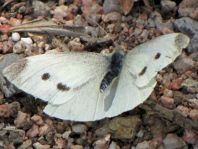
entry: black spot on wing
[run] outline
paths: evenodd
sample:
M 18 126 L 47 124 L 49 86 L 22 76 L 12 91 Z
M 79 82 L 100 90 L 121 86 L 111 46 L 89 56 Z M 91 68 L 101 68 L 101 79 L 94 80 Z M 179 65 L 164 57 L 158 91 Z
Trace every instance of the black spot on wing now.
M 57 89 L 61 91 L 68 91 L 70 88 L 68 86 L 61 83 L 58 83 L 57 85 Z
M 48 80 L 50 78 L 50 74 L 49 73 L 45 73 L 41 76 L 42 80 Z
M 146 71 L 147 69 L 146 65 L 141 71 L 139 74 L 139 76 L 143 75 Z
M 157 53 L 155 56 L 155 59 L 159 59 L 161 55 L 161 53 Z

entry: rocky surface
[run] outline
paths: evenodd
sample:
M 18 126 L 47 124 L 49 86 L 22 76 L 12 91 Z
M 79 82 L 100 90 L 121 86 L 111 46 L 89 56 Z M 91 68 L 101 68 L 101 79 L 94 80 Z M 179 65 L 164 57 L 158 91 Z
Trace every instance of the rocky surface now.
M 146 41 L 161 35 L 178 31 L 187 34 L 191 39 L 190 45 L 182 53 L 173 64 L 159 72 L 156 78 L 158 83 L 150 97 L 142 104 L 136 108 L 119 116 L 94 122 L 89 122 L 83 123 L 59 120 L 48 116 L 42 112 L 45 103 L 26 94 L 19 91 L 0 74 L 0 148 L 11 149 L 47 149 L 54 148 L 59 149 L 63 148 L 80 149 L 152 149 L 188 149 L 198 148 L 198 76 L 197 72 L 198 60 L 198 11 L 197 0 L 162 0 L 158 1 L 136 0 L 124 1 L 126 0 L 103 0 L 105 1 L 85 0 L 67 0 L 52 1 L 48 0 L 22 1 L 2 0 L 0 3 L 0 69 L 2 71 L 7 66 L 23 57 L 41 54 L 48 52 L 67 51 L 84 51 L 101 52 L 112 51 L 112 42 L 106 42 L 109 40 L 100 40 L 105 37 L 109 37 L 127 50 L 131 50 L 134 47 Z M 61 25 L 77 25 L 90 26 L 85 29 L 93 38 L 91 41 L 84 37 L 78 37 L 75 32 L 82 33 L 82 27 L 73 33 L 74 37 L 57 36 L 44 33 L 38 34 L 27 32 L 16 32 L 10 33 L 10 28 L 29 21 L 42 18 L 46 18 L 55 22 Z

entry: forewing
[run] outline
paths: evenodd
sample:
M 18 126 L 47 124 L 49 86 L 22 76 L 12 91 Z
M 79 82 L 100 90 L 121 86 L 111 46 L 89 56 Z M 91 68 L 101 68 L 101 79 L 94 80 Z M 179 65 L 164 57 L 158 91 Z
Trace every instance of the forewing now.
M 185 35 L 180 33 L 173 33 L 171 34 L 163 35 L 155 39 L 140 45 L 136 47 L 132 50 L 126 55 L 125 63 L 128 67 L 131 74 L 135 78 L 135 82 L 134 82 L 137 86 L 142 87 L 146 86 L 156 75 L 159 71 L 174 61 L 181 53 L 183 48 L 187 46 L 189 42 L 189 38 Z
M 177 33 L 172 34 L 164 35 L 157 38 L 141 45 L 135 48 L 126 55 L 123 66 L 120 76 L 115 96 L 113 100 L 112 104 L 110 108 L 106 114 L 107 117 L 111 117 L 132 109 L 138 105 L 142 103 L 148 98 L 156 84 L 155 77 L 158 71 L 159 71 L 175 60 L 177 56 L 181 54 L 183 48 L 187 47 L 189 42 L 189 38 L 185 35 Z
M 41 55 L 29 57 L 4 69 L 3 73 L 6 78 L 20 89 L 34 96 L 50 103 L 50 104 L 57 105 L 63 104 L 73 98 L 77 91 L 88 83 L 95 80 L 96 77 L 100 75 L 101 79 L 106 72 L 109 64 L 108 60 L 100 54 L 92 53 L 81 53 L 68 52 L 64 53 L 52 53 Z M 97 92 L 94 89 L 93 92 Z

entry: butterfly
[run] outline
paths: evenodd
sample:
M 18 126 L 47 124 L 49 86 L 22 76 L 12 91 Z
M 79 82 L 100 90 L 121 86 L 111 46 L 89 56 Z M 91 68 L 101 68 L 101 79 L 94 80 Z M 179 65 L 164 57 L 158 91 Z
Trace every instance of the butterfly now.
M 147 99 L 153 90 L 156 84 L 155 76 L 156 76 L 158 72 L 171 63 L 181 54 L 183 48 L 186 48 L 190 40 L 187 36 L 181 33 L 170 33 L 172 34 L 163 35 L 140 45 L 131 50 L 126 54 L 121 48 L 117 48 L 111 55 L 107 56 L 100 53 L 88 52 L 68 52 L 50 53 L 28 57 L 10 65 L 3 70 L 3 75 L 18 88 L 27 93 L 32 95 L 36 98 L 42 99 L 48 103 L 44 109 L 45 113 L 51 116 L 65 120 L 82 121 L 93 121 L 102 119 L 108 117 L 113 117 L 130 110 L 142 103 Z

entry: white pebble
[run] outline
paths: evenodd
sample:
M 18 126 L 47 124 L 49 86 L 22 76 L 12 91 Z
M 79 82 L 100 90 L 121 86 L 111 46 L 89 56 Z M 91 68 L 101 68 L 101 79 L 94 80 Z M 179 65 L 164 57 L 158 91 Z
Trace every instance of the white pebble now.
M 19 41 L 20 39 L 20 34 L 16 32 L 14 33 L 12 33 L 11 39 L 15 42 Z
M 28 38 L 21 38 L 21 41 L 26 44 L 30 45 L 34 43 L 33 42 L 31 38 L 27 37 Z

